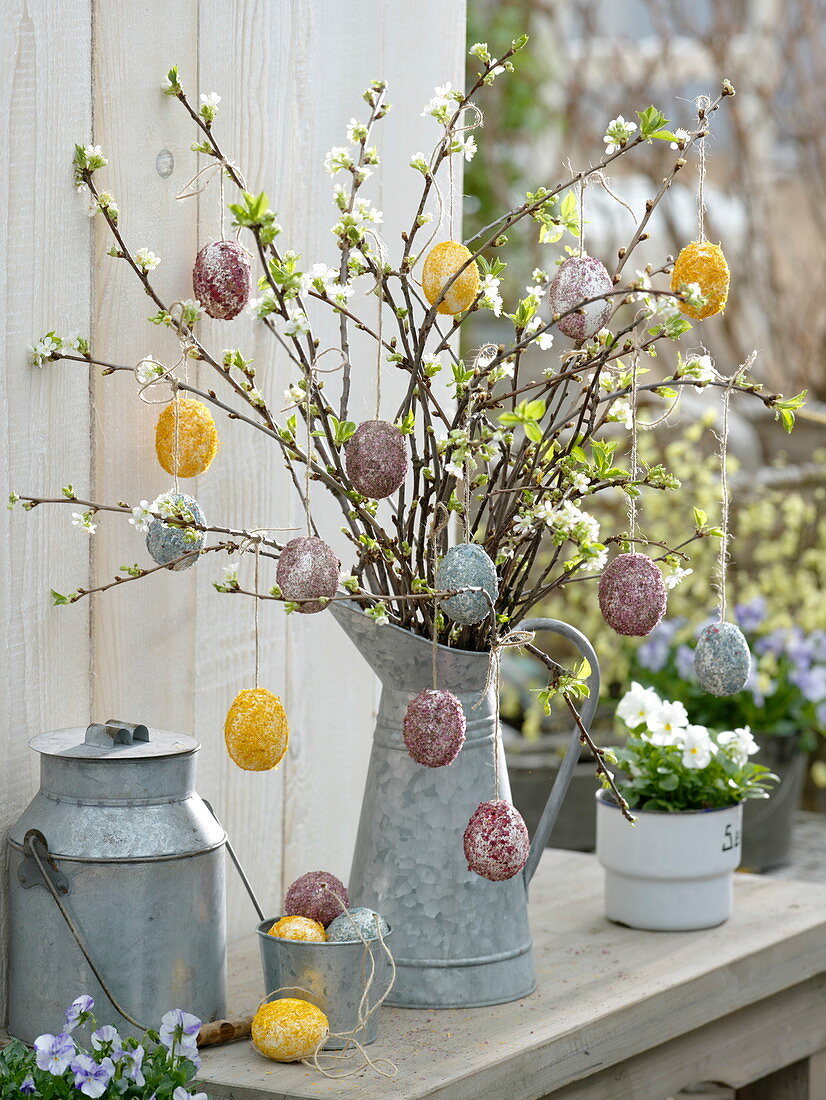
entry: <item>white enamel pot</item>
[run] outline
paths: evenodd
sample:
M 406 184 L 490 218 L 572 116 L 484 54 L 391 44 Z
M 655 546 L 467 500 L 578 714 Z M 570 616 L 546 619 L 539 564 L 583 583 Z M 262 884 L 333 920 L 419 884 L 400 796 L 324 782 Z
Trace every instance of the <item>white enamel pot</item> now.
M 723 923 L 731 914 L 733 899 L 733 876 L 741 857 L 742 804 L 711 810 L 671 812 L 632 810 L 637 823 L 632 827 L 623 817 L 619 809 L 602 790 L 597 793 L 596 854 L 605 871 L 605 909 L 608 919 L 639 929 L 658 931 L 685 931 L 712 927 Z

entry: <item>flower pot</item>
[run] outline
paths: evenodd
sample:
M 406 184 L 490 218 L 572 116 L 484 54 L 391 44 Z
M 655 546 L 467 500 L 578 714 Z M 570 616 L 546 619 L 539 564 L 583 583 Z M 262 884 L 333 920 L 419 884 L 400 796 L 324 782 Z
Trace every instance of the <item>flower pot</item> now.
M 293 996 L 314 1003 L 327 1017 L 331 1036 L 325 1044 L 324 1050 L 338 1050 L 347 1046 L 347 1039 L 337 1037 L 352 1033 L 359 1025 L 359 1008 L 371 973 L 370 952 L 372 948 L 375 970 L 364 1005 L 365 1015 L 375 1006 L 388 987 L 391 971 L 389 960 L 378 939 L 372 941 L 369 949 L 362 941 L 328 943 L 284 939 L 269 935 L 268 931 L 279 918 L 274 917 L 257 925 L 264 980 L 264 997 L 270 1000 L 277 989 L 277 997 Z M 363 1045 L 374 1043 L 378 1034 L 380 1009 L 369 1015 L 365 1028 L 354 1037 Z M 390 939 L 392 931 L 383 938 Z
M 597 793 L 597 856 L 605 871 L 605 909 L 607 918 L 634 928 L 656 931 L 684 931 L 713 927 L 726 921 L 731 913 L 733 898 L 733 876 L 741 857 L 742 804 L 713 810 L 670 812 L 632 810 L 637 820 L 633 827 L 624 819 L 618 806 L 602 790 Z
M 780 781 L 771 792 L 769 799 L 749 800 L 744 806 L 744 828 L 742 852 L 742 867 L 751 871 L 766 871 L 788 861 L 796 812 L 800 807 L 808 760 L 807 754 L 800 751 L 800 736 L 766 737 L 761 739 L 761 748 L 754 758 L 755 762 L 766 766 L 779 777 Z

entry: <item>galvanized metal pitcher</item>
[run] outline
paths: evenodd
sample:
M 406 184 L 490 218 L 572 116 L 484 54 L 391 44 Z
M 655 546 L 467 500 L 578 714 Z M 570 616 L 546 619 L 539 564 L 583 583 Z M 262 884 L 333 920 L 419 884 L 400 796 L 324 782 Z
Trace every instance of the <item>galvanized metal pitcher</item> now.
M 579 730 L 575 730 L 531 845 L 530 857 L 522 874 L 503 882 L 490 882 L 468 871 L 463 850 L 463 832 L 476 805 L 493 797 L 494 688 L 490 688 L 476 709 L 487 679 L 489 654 L 438 646 L 438 685 L 459 697 L 467 719 L 466 742 L 454 763 L 438 770 L 420 766 L 409 757 L 402 738 L 403 717 L 409 700 L 432 683 L 432 647 L 429 641 L 392 625 L 378 625 L 355 605 L 343 601 L 330 604 L 335 617 L 381 680 L 382 691 L 349 886 L 352 904 L 370 906 L 384 915 L 393 928 L 397 979 L 388 1004 L 405 1007 L 450 1008 L 480 1007 L 519 999 L 535 989 L 535 977 L 527 909 L 527 889 L 555 821 L 579 755 Z M 593 717 L 599 693 L 599 668 L 593 648 L 578 630 L 554 619 L 528 619 L 516 629 L 553 631 L 573 642 L 590 663 L 589 696 L 581 713 L 587 728 Z M 511 798 L 504 755 L 500 742 L 500 797 Z

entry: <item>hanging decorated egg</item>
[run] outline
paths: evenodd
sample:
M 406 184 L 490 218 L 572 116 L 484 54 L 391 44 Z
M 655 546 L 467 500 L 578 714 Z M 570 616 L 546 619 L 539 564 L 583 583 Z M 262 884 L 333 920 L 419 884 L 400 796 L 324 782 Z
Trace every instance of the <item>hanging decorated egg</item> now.
M 436 689 L 425 689 L 408 704 L 403 721 L 403 738 L 409 754 L 414 761 L 427 767 L 437 768 L 449 765 L 455 760 L 465 741 L 466 719 L 460 700 L 451 691 Z
M 565 335 L 578 342 L 591 338 L 604 327 L 612 311 L 612 299 L 598 299 L 599 295 L 607 293 L 614 289 L 612 279 L 604 265 L 596 258 L 584 257 L 571 257 L 560 266 L 550 285 L 549 292 L 549 302 L 554 314 L 564 314 L 581 306 L 582 312 L 570 313 L 559 320 L 558 327 Z M 599 300 L 587 301 L 595 298 Z
M 454 622 L 464 625 L 472 625 L 480 622 L 491 614 L 491 601 L 495 602 L 498 596 L 498 580 L 494 563 L 481 546 L 475 543 L 462 543 L 448 549 L 437 567 L 435 581 L 438 590 L 448 591 L 470 586 L 483 589 L 490 597 L 490 602 L 482 592 L 462 592 L 441 600 L 441 608 Z
M 285 914 L 305 916 L 319 922 L 325 929 L 349 904 L 349 896 L 346 887 L 336 876 L 324 871 L 307 872 L 292 883 L 286 894 L 284 904 Z
M 730 696 L 742 690 L 749 678 L 751 663 L 750 651 L 746 640 L 739 627 L 729 622 L 717 622 L 706 627 L 699 636 L 694 656 L 694 668 L 699 686 L 707 693 L 717 696 Z
M 323 926 L 317 921 L 301 916 L 285 916 L 272 925 L 267 934 L 279 938 L 311 942 L 325 942 L 328 938 Z
M 365 497 L 378 500 L 389 496 L 400 487 L 406 476 L 409 462 L 407 445 L 401 432 L 396 426 L 388 422 L 376 419 L 362 423 L 345 445 L 345 462 L 347 475 L 357 491 Z
M 211 318 L 229 320 L 237 316 L 248 302 L 251 290 L 250 261 L 247 251 L 237 242 L 221 240 L 204 246 L 198 254 L 193 269 L 193 288 L 195 296 Z
M 289 730 L 284 708 L 279 698 L 264 688 L 244 689 L 238 693 L 226 717 L 224 731 L 227 751 L 235 763 L 244 770 L 263 771 L 272 769 L 280 763 L 288 748 Z
M 667 602 L 667 592 L 659 566 L 644 554 L 632 552 L 618 555 L 605 570 L 600 579 L 598 593 L 599 605 L 604 619 L 611 628 L 621 635 L 641 637 L 650 633 L 664 615 Z
M 511 878 L 521 870 L 527 861 L 530 845 L 528 830 L 521 815 L 511 803 L 501 799 L 480 803 L 471 817 L 464 833 L 464 850 L 469 870 L 490 881 L 503 881 Z
M 355 907 L 335 918 L 328 927 L 326 934 L 329 942 L 353 942 L 363 940 L 372 940 L 378 938 L 378 929 L 380 928 L 382 938 L 390 934 L 390 929 L 385 919 L 373 910 L 363 907 Z
M 428 302 L 432 307 L 438 300 L 437 313 L 455 315 L 465 311 L 472 305 L 480 289 L 478 266 L 475 260 L 469 263 L 472 255 L 467 247 L 455 241 L 444 241 L 434 246 L 425 259 L 422 272 L 422 286 Z M 462 267 L 461 271 L 442 298 L 445 286 Z
M 694 241 L 680 251 L 672 272 L 671 290 L 677 292 L 685 285 L 697 284 L 706 302 L 700 308 L 683 301 L 678 304 L 682 313 L 695 319 L 703 319 L 723 311 L 726 305 L 729 287 L 730 271 L 721 248 L 707 241 Z
M 150 524 L 146 538 L 147 551 L 158 565 L 170 565 L 171 570 L 178 571 L 186 569 L 197 563 L 199 559 L 199 552 L 204 544 L 205 534 L 194 529 L 170 525 L 162 519 L 155 518 Z M 194 498 L 186 494 L 174 493 L 170 497 L 179 509 L 178 518 L 189 520 L 201 525 L 206 523 L 203 512 Z
M 187 478 L 197 476 L 208 469 L 217 452 L 219 443 L 214 419 L 206 405 L 196 399 L 176 397 L 160 414 L 156 427 L 156 453 L 162 468 L 169 474 Z M 176 440 L 176 418 L 178 423 Z M 175 460 L 177 443 L 177 465 Z
M 306 615 L 322 611 L 326 605 L 319 597 L 329 598 L 336 594 L 339 578 L 340 562 L 328 544 L 318 537 L 308 536 L 295 538 L 289 541 L 280 554 L 276 574 L 276 580 L 282 595 L 288 600 L 313 600 L 298 604 L 298 610 Z
M 252 1041 L 258 1051 L 267 1057 L 278 1062 L 295 1062 L 311 1056 L 323 1046 L 329 1034 L 329 1024 L 326 1015 L 312 1003 L 296 998 L 281 998 L 274 1001 L 266 1002 L 259 1007 L 252 1021 L 251 1028 Z

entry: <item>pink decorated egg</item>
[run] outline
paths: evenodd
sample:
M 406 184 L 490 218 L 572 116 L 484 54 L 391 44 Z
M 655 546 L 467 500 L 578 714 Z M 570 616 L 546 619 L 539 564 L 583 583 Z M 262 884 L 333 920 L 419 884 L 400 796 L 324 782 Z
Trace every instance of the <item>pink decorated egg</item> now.
M 361 424 L 345 446 L 345 460 L 347 475 L 357 491 L 364 496 L 373 499 L 382 499 L 389 496 L 397 490 L 405 479 L 409 462 L 407 445 L 401 432 L 394 424 L 380 420 L 371 420 Z
M 299 604 L 298 611 L 305 614 L 317 613 L 327 606 L 320 597 L 328 599 L 336 593 L 339 579 L 340 561 L 327 543 L 318 537 L 296 537 L 289 541 L 281 553 L 276 572 L 276 582 L 286 600 L 312 600 Z
M 326 928 L 334 919 L 344 911 L 343 904 L 349 907 L 349 896 L 346 887 L 336 876 L 324 871 L 307 872 L 298 878 L 289 888 L 285 896 L 284 907 L 285 914 L 303 916 L 316 921 Z
M 510 802 L 499 799 L 480 803 L 471 817 L 464 833 L 464 850 L 469 870 L 490 881 L 502 881 L 512 878 L 522 869 L 527 861 L 530 845 L 528 830 L 521 815 Z
M 414 761 L 426 767 L 437 768 L 449 765 L 455 760 L 465 740 L 466 720 L 460 700 L 448 690 L 425 689 L 412 700 L 407 707 L 403 723 L 403 738 L 409 754 Z
M 611 628 L 621 635 L 641 637 L 650 633 L 664 615 L 667 602 L 667 592 L 659 566 L 644 554 L 631 552 L 618 555 L 605 570 L 600 579 L 598 593 L 599 605 L 604 619 Z
M 581 306 L 583 311 L 570 313 L 559 320 L 558 327 L 565 335 L 578 342 L 589 339 L 603 328 L 611 313 L 613 299 L 590 300 L 613 290 L 613 282 L 602 262 L 590 257 L 571 257 L 560 266 L 549 288 L 549 302 L 554 314 L 564 314 Z
M 249 255 L 241 245 L 233 241 L 220 240 L 204 246 L 198 254 L 193 269 L 193 292 L 211 318 L 230 320 L 237 316 L 249 300 L 251 284 Z

